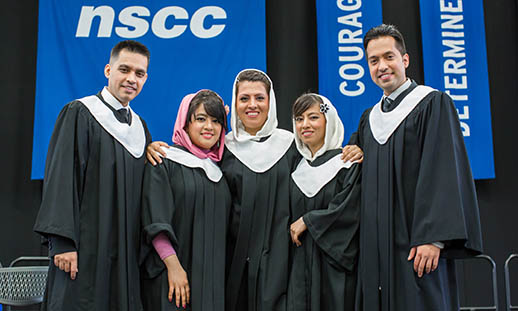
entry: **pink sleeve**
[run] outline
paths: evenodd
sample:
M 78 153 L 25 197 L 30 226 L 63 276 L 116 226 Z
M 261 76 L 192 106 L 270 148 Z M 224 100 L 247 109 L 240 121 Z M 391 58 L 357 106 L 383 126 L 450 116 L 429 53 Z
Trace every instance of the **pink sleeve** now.
M 169 239 L 165 233 L 161 232 L 152 240 L 152 243 L 156 251 L 162 260 L 172 255 L 176 254 L 176 253 Z

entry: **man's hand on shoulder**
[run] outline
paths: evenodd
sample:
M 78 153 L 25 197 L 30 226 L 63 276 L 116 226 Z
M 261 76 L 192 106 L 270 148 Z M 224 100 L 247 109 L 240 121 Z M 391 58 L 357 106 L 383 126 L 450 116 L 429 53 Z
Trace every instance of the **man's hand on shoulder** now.
M 408 258 L 408 262 L 414 259 L 414 271 L 418 273 L 418 277 L 422 277 L 425 271 L 428 274 L 433 271 L 437 270 L 441 249 L 433 244 L 424 244 L 416 247 L 411 248 Z

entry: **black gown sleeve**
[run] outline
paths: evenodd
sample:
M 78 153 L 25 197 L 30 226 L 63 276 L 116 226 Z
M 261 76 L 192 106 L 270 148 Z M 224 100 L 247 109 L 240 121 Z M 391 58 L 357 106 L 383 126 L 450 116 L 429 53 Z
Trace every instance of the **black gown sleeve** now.
M 470 256 L 478 254 L 482 251 L 482 245 L 479 212 L 474 183 L 459 123 L 457 112 L 451 99 L 446 93 L 436 92 L 431 97 L 429 102 L 421 103 L 427 106 L 416 122 L 419 136 L 421 140 L 420 145 L 422 157 L 419 168 L 414 206 L 413 222 L 411 232 L 411 245 L 415 246 L 440 241 L 446 244 L 440 255 L 453 258 Z
M 84 112 L 85 108 L 82 103 L 76 101 L 66 105 L 58 116 L 50 142 L 46 163 L 41 206 L 33 230 L 47 238 L 52 235 L 71 240 L 75 249 L 79 249 L 79 204 L 81 197 L 80 191 L 87 161 L 88 151 L 88 135 L 89 121 L 87 116 Z
M 350 272 L 354 270 L 358 251 L 358 233 L 360 217 L 360 192 L 361 166 L 356 164 L 347 170 L 343 179 L 342 190 L 335 195 L 326 209 L 318 209 L 310 211 L 303 216 L 303 219 L 308 228 L 308 231 L 319 248 L 331 258 L 333 263 Z
M 141 276 L 148 279 L 156 277 L 165 267 L 162 261 L 154 249 L 152 241 L 159 233 L 163 232 L 169 239 L 174 249 L 178 252 L 178 240 L 171 224 L 174 211 L 174 198 L 169 176 L 174 164 L 165 158 L 163 162 L 154 166 L 148 162 L 146 165 L 143 178 L 141 219 L 142 225 L 141 247 L 140 252 Z
M 73 241 L 67 238 L 64 238 L 58 235 L 52 235 L 48 237 L 49 247 L 49 257 L 53 257 L 57 254 L 63 254 L 61 253 L 76 251 L 76 249 Z
M 142 204 L 142 216 L 143 238 L 145 243 L 150 245 L 155 236 L 162 232 L 166 234 L 174 248 L 178 250 L 178 241 L 171 225 L 174 211 L 174 198 L 169 176 L 170 171 L 174 165 L 170 160 L 164 160 L 163 162 L 154 166 L 149 163 L 146 164 L 143 181 Z

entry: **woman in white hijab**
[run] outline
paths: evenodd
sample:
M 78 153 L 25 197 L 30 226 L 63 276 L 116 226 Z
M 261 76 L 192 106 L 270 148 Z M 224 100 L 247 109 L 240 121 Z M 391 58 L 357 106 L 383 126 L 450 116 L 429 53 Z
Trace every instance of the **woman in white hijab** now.
M 293 126 L 297 149 L 303 157 L 291 175 L 291 186 L 290 199 L 292 223 L 290 227 L 291 238 L 294 244 L 288 294 L 288 310 L 310 310 L 314 311 L 335 310 L 353 310 L 356 281 L 356 266 L 358 250 L 358 232 L 360 212 L 360 180 L 361 174 L 360 165 L 342 161 L 341 157 L 344 128 L 335 108 L 326 97 L 316 94 L 304 94 L 297 99 L 293 106 Z
M 232 206 L 228 244 L 230 264 L 227 271 L 227 310 L 233 311 L 252 310 L 286 310 L 286 295 L 289 273 L 289 236 L 288 232 L 289 220 L 289 177 L 298 156 L 291 132 L 277 128 L 276 101 L 272 83 L 270 79 L 264 72 L 254 69 L 240 71 L 234 82 L 231 112 L 231 132 L 227 134 L 225 144 L 227 148 L 220 166 L 232 192 Z

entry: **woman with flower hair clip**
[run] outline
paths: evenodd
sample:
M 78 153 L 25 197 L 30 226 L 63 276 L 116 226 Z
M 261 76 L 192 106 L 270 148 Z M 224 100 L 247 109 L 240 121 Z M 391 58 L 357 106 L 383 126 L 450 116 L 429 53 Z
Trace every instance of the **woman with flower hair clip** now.
M 288 310 L 309 310 L 314 311 L 337 310 L 353 310 L 356 284 L 356 266 L 358 250 L 358 234 L 360 210 L 360 181 L 361 173 L 360 164 L 354 164 L 349 161 L 344 163 L 341 158 L 344 132 L 343 126 L 335 108 L 326 97 L 316 94 L 304 94 L 297 99 L 293 106 L 293 124 L 296 146 L 302 157 L 291 176 L 290 201 L 292 222 L 290 232 L 293 244 L 292 261 L 288 294 Z

